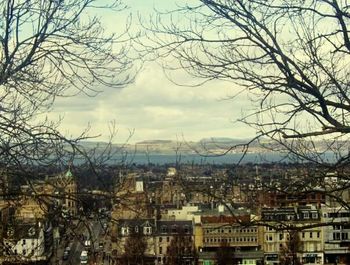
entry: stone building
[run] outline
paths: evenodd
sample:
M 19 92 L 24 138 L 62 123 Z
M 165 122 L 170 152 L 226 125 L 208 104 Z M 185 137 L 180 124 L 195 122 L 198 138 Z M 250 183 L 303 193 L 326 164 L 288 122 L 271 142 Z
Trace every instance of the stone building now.
M 193 228 L 192 221 L 160 220 L 156 222 L 155 245 L 156 264 L 165 264 L 168 258 L 168 263 L 173 264 L 177 264 L 190 265 L 195 264 L 196 258 L 196 254 L 194 242 Z
M 323 243 L 323 232 L 322 228 L 318 226 L 321 220 L 320 210 L 312 206 L 300 206 L 298 207 L 264 208 L 262 211 L 262 221 L 266 224 L 264 227 L 264 242 L 263 247 L 265 255 L 265 264 L 278 264 L 283 260 L 297 259 L 303 264 L 324 264 Z

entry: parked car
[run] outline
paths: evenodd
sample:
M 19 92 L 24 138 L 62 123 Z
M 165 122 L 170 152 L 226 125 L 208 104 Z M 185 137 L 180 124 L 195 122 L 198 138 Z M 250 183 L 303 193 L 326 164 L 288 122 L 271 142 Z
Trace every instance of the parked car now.
M 63 253 L 63 260 L 67 260 L 69 256 L 69 253 L 66 249 Z
M 71 252 L 71 247 L 69 246 L 67 246 L 64 251 L 63 254 L 63 260 L 67 260 L 69 258 L 70 250 Z
M 85 240 L 84 243 L 84 247 L 86 248 L 90 248 L 91 246 L 91 240 Z
M 99 245 L 99 250 L 103 250 L 104 246 L 103 242 L 100 242 Z
M 80 263 L 83 264 L 87 264 L 88 262 L 88 252 L 85 250 L 84 249 L 81 253 L 80 258 Z

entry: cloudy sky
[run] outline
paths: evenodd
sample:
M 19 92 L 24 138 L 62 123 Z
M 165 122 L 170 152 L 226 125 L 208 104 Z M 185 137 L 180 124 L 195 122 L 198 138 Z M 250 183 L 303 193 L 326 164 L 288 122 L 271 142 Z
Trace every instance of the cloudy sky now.
M 237 92 L 233 84 L 221 81 L 211 82 L 199 87 L 190 87 L 178 86 L 170 82 L 165 76 L 161 67 L 157 63 L 153 62 L 145 65 L 136 78 L 134 83 L 122 89 L 105 88 L 102 93 L 92 98 L 82 95 L 70 98 L 59 98 L 49 116 L 53 118 L 63 117 L 62 130 L 71 135 L 77 135 L 90 124 L 92 135 L 102 135 L 97 139 L 102 141 L 108 139 L 108 123 L 114 120 L 119 130 L 117 138 L 113 142 L 123 142 L 127 137 L 130 130 L 135 130 L 131 142 L 154 139 L 174 139 L 199 140 L 203 138 L 216 137 L 246 138 L 254 134 L 241 124 L 234 122 L 250 107 L 244 95 L 234 100 L 226 99 Z M 132 13 L 135 18 L 138 13 L 144 16 L 150 15 L 154 7 L 161 9 L 170 8 L 174 4 L 174 0 L 128 0 L 129 9 L 124 14 Z M 116 29 L 117 21 L 125 18 L 121 16 L 117 17 L 112 13 L 104 15 L 104 23 L 109 31 Z M 177 72 L 176 76 L 177 80 L 188 78 L 185 73 Z M 134 22 L 135 28 L 138 22 Z

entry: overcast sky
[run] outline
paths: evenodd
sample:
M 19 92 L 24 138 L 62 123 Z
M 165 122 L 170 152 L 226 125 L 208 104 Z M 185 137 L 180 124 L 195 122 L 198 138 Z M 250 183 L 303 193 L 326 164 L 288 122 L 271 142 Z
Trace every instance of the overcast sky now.
M 102 93 L 92 98 L 82 95 L 74 97 L 57 99 L 54 108 L 49 115 L 53 118 L 60 116 L 65 117 L 60 127 L 68 134 L 77 135 L 90 123 L 92 135 L 102 135 L 97 140 L 105 141 L 108 137 L 108 123 L 114 120 L 119 130 L 119 136 L 113 142 L 123 142 L 127 137 L 129 130 L 135 130 L 131 142 L 154 139 L 174 139 L 199 140 L 203 138 L 216 137 L 246 138 L 254 134 L 241 124 L 234 122 L 241 116 L 241 112 L 250 108 L 244 95 L 234 101 L 226 99 L 237 92 L 233 84 L 221 81 L 211 82 L 199 87 L 181 87 L 172 83 L 167 79 L 159 65 L 153 62 L 145 65 L 142 71 L 138 74 L 134 83 L 122 89 L 105 88 Z M 129 9 L 123 14 L 133 13 L 135 18 L 137 13 L 146 16 L 152 12 L 153 6 L 160 9 L 169 8 L 174 4 L 174 0 L 128 0 Z M 123 19 L 122 15 L 115 18 L 116 13 L 104 14 L 104 23 L 109 31 L 114 31 L 119 20 Z M 178 72 L 175 77 L 180 80 L 188 77 L 183 73 Z

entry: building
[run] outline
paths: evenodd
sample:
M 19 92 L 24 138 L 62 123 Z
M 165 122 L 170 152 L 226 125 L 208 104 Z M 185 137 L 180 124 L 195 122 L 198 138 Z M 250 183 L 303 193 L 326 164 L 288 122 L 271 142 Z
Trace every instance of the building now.
M 323 215 L 322 220 L 323 223 L 329 223 L 329 225 L 323 227 L 324 239 L 324 246 L 325 264 L 350 264 L 350 211 L 341 207 L 336 207 L 328 208 L 324 207 L 322 210 Z
M 324 264 L 323 245 L 323 233 L 322 228 L 318 226 L 320 224 L 321 218 L 319 209 L 312 206 L 300 206 L 298 207 L 264 208 L 262 211 L 262 220 L 265 224 L 263 232 L 264 243 L 263 245 L 265 264 L 278 264 L 283 260 L 288 260 L 297 259 L 303 264 Z
M 52 177 L 48 179 L 45 187 L 45 191 L 51 195 L 52 195 L 54 205 L 58 207 L 62 207 L 62 210 L 64 217 L 75 217 L 77 214 L 78 205 L 77 188 L 77 184 L 76 179 L 72 173 L 70 169 L 68 169 L 67 172 L 57 175 L 59 176 Z
M 40 263 L 46 263 L 52 254 L 52 228 L 50 224 L 46 224 L 41 221 L 30 223 L 23 223 L 16 225 L 12 225 L 7 227 L 6 235 L 3 239 L 4 248 L 2 260 L 3 264 L 21 263 L 19 264 Z
M 201 217 L 201 223 L 195 228 L 196 244 L 198 250 L 199 264 L 207 265 L 216 263 L 216 259 L 217 253 L 224 249 L 228 252 L 228 257 L 234 262 L 241 264 L 261 264 L 263 259 L 263 253 L 261 249 L 261 245 L 262 243 L 259 236 L 259 228 L 254 225 L 249 225 L 252 217 L 249 215 L 234 216 L 233 215 L 222 215 L 204 216 Z
M 196 258 L 196 254 L 194 242 L 193 228 L 192 221 L 184 221 L 160 220 L 156 222 L 155 244 L 156 264 L 165 264 L 167 259 L 169 264 L 177 264 L 190 265 L 195 264 Z
M 144 184 L 142 177 L 136 174 L 128 174 L 116 187 L 115 194 L 115 198 L 113 202 L 112 218 L 116 220 L 123 219 L 140 219 L 151 218 L 153 215 L 153 211 L 150 205 L 151 199 L 148 194 L 147 188 Z
M 138 264 L 154 264 L 155 260 L 155 241 L 156 225 L 154 219 L 119 219 L 115 229 L 117 231 L 117 235 L 113 239 L 112 252 L 115 253 L 114 257 L 118 262 L 122 264 L 126 260 L 132 264 L 136 262 Z

